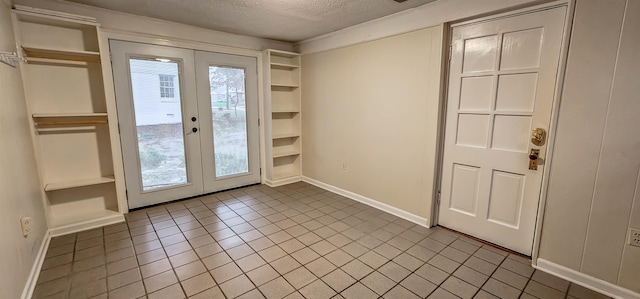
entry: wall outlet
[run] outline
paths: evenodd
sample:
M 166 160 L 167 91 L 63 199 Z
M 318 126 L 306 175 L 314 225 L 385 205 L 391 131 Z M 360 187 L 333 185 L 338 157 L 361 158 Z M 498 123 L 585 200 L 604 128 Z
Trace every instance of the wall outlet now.
M 629 231 L 629 242 L 628 240 L 629 245 L 636 246 L 640 247 L 640 229 L 636 229 L 630 228 Z
M 32 218 L 30 217 L 23 217 L 19 220 L 21 220 L 21 224 L 23 236 L 26 237 L 31 233 L 32 227 Z

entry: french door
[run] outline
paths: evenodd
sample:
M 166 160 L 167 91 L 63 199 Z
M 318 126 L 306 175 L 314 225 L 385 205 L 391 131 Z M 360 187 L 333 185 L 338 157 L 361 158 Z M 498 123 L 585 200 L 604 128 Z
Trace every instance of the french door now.
M 255 57 L 242 56 L 112 40 L 110 42 L 119 122 L 129 206 L 135 208 L 251 184 L 260 182 L 259 166 L 258 103 L 257 61 Z

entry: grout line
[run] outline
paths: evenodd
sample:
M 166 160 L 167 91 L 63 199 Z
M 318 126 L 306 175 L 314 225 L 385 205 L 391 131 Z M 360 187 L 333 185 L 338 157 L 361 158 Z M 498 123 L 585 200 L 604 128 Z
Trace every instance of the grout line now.
M 205 267 L 205 272 L 190 277 L 185 280 L 207 273 L 224 296 L 228 297 L 210 272 L 231 263 L 241 270 L 241 274 L 228 279 L 224 283 L 243 275 L 249 279 L 253 287 L 242 295 L 256 290 L 262 295 L 266 297 L 260 288 L 249 278 L 248 273 L 266 265 L 276 272 L 275 277 L 261 284 L 262 286 L 280 278 L 293 286 L 284 276 L 301 268 L 310 272 L 315 277 L 313 281 L 298 288 L 294 286 L 294 291 L 290 294 L 299 293 L 302 289 L 319 280 L 337 294 L 341 294 L 350 288 L 359 283 L 380 297 L 384 296 L 399 286 L 406 288 L 401 284 L 425 265 L 438 268 L 428 262 L 437 256 L 451 260 L 459 265 L 450 273 L 444 271 L 447 275 L 438 285 L 419 275 L 417 276 L 437 286 L 427 295 L 432 295 L 436 290 L 448 291 L 441 286 L 451 277 L 455 277 L 477 289 L 473 295 L 478 294 L 491 278 L 499 280 L 493 276 L 507 260 L 526 265 L 510 257 L 511 252 L 500 250 L 507 253 L 497 265 L 474 255 L 482 248 L 496 254 L 498 254 L 487 247 L 497 248 L 492 244 L 488 244 L 469 236 L 455 232 L 446 234 L 454 237 L 447 245 L 433 238 L 440 229 L 444 232 L 449 232 L 446 228 L 435 228 L 428 229 L 434 233 L 426 234 L 413 230 L 418 226 L 414 224 L 406 225 L 397 224 L 406 221 L 396 217 L 383 217 L 385 213 L 355 201 L 334 194 L 329 191 L 319 190 L 315 187 L 303 187 L 298 184 L 292 184 L 287 189 L 277 188 L 266 189 L 259 187 L 252 187 L 224 192 L 197 198 L 194 202 L 185 201 L 175 202 L 154 207 L 147 210 L 140 210 L 143 216 L 138 216 L 130 222 L 145 220 L 149 222 L 134 228 L 129 228 L 129 218 L 124 222 L 126 229 L 108 234 L 101 227 L 105 263 L 103 267 L 107 272 L 107 247 L 106 240 L 107 236 L 118 233 L 127 232 L 129 237 L 115 241 L 127 240 L 136 260 L 138 272 L 146 295 L 148 295 L 138 260 L 138 256 L 149 252 L 138 253 L 132 238 L 153 232 L 157 239 L 141 243 L 137 245 L 158 241 L 175 277 L 183 292 L 187 294 L 165 248 L 185 242 L 189 249 L 171 256 L 193 251 L 197 259 L 187 264 L 198 262 L 205 266 L 204 260 L 212 255 L 201 257 L 197 253 L 195 249 L 214 244 L 220 247 L 221 251 L 214 254 L 223 253 L 232 260 L 211 270 Z M 339 292 L 322 279 L 337 270 L 341 270 L 351 277 L 342 267 L 356 260 L 373 270 L 363 277 L 354 281 Z M 454 275 L 472 256 L 496 267 L 489 276 L 473 268 L 469 268 L 488 278 L 478 287 Z M 422 265 L 414 270 L 406 269 L 408 274 L 397 282 L 378 270 L 393 262 L 405 270 L 405 268 L 394 260 L 405 254 L 419 260 Z M 394 284 L 380 296 L 362 281 L 373 273 L 377 273 L 391 280 Z M 309 265 L 321 258 L 325 259 L 335 268 L 320 277 L 310 270 Z M 283 274 L 273 268 L 272 263 L 286 257 L 293 259 L 299 266 Z M 255 254 L 266 263 L 247 271 L 241 268 L 237 262 L 242 259 Z M 384 263 L 375 268 L 362 260 L 363 255 L 372 252 L 384 257 Z M 326 256 L 339 250 L 349 255 L 350 261 L 340 266 L 331 261 Z M 268 263 L 259 253 L 274 247 L 281 250 L 286 254 Z M 310 250 L 319 256 L 303 264 L 293 257 L 295 253 L 305 249 Z M 408 252 L 414 245 L 434 253 L 432 257 L 424 261 Z M 442 254 L 449 247 L 468 255 L 463 261 L 459 263 Z M 237 259 L 232 258 L 229 253 L 234 249 L 245 244 L 251 249 L 251 253 Z M 385 244 L 399 251 L 392 259 L 374 250 Z M 367 250 L 356 257 L 342 249 L 354 243 Z M 323 241 L 332 245 L 332 250 L 324 254 L 318 253 L 311 247 Z M 213 242 L 194 248 L 190 241 L 207 235 L 212 238 Z M 443 249 L 436 251 L 418 244 L 428 239 L 443 245 Z M 270 241 L 273 245 L 257 250 L 249 243 L 263 238 Z M 284 249 L 282 244 L 294 240 L 304 245 L 291 253 Z M 236 237 L 243 241 L 236 246 L 226 248 L 220 246 L 221 241 Z M 389 242 L 398 237 L 410 243 L 407 249 L 401 250 Z M 458 249 L 452 245 L 459 241 L 472 245 L 475 248 L 472 253 Z M 332 237 L 340 235 L 350 240 L 345 245 L 338 246 L 329 241 Z M 180 234 L 185 240 L 165 246 L 162 240 Z M 291 237 L 285 241 L 275 242 L 268 237 L 279 233 L 285 233 Z M 359 242 L 368 236 L 381 243 L 370 248 Z M 247 241 L 239 236 L 250 231 L 259 232 L 261 236 Z M 71 264 L 72 270 L 69 275 L 73 274 L 73 267 L 78 241 L 78 234 L 74 234 L 74 239 Z M 219 240 L 212 236 L 214 233 L 227 229 L 234 233 Z M 299 238 L 310 233 L 319 238 L 312 243 L 302 242 Z M 197 229 L 204 229 L 204 234 L 195 237 L 187 238 L 186 233 Z M 387 232 L 392 235 L 386 241 L 373 235 L 379 231 Z M 403 234 L 412 232 L 422 237 L 416 242 L 409 240 Z M 148 230 L 150 225 L 151 231 L 132 236 L 131 230 L 144 227 Z M 267 235 L 260 230 L 273 224 L 278 230 Z M 175 227 L 175 232 L 160 238 L 157 232 Z M 329 226 L 338 222 L 343 223 L 348 227 L 340 231 Z M 216 223 L 221 224 L 225 227 L 211 232 L 206 227 Z M 173 221 L 173 225 L 157 229 L 155 225 L 169 220 Z M 304 228 L 304 233 L 293 235 L 289 231 L 295 227 Z M 518 295 L 523 295 L 525 289 L 532 279 L 534 271 L 529 277 L 523 276 L 528 280 Z M 223 213 L 234 213 L 235 216 L 223 220 L 217 216 Z M 315 233 L 321 229 L 331 229 L 334 233 L 328 235 Z M 321 226 L 311 229 L 304 225 L 316 221 Z M 292 221 L 291 225 L 282 228 L 276 224 L 284 221 Z M 340 218 L 340 212 L 347 209 L 352 218 L 344 217 Z M 370 222 L 376 226 L 362 230 L 359 226 Z M 356 230 L 362 233 L 353 239 L 354 234 L 344 233 L 350 230 Z M 262 218 L 267 223 L 261 226 L 251 223 Z M 205 224 L 201 220 L 216 217 L 216 222 Z M 190 217 L 188 221 L 179 223 L 175 220 L 185 217 Z M 235 217 L 240 217 L 243 222 L 230 225 L 226 223 L 235 223 Z M 462 236 L 466 237 L 482 244 L 478 245 L 465 240 Z M 112 275 L 107 274 L 104 279 L 108 294 L 108 277 Z M 197 221 L 198 227 L 184 225 Z M 211 212 L 201 216 L 195 217 L 195 213 Z M 568 295 L 570 283 L 564 293 L 565 299 Z M 158 292 L 174 285 L 172 284 L 155 291 Z M 67 295 L 71 290 L 69 280 Z M 224 208 L 224 212 L 216 212 L 220 208 Z M 149 277 L 148 278 L 170 271 L 168 270 Z M 199 293 L 206 292 L 212 288 L 208 288 Z M 131 285 L 132 283 L 120 287 L 113 290 Z M 509 284 L 501 281 L 503 283 L 517 289 Z M 252 214 L 247 219 L 243 217 Z M 237 227 L 238 233 L 232 227 Z M 245 210 L 241 213 L 235 211 Z M 289 224 L 285 222 L 280 225 Z M 333 222 L 329 223 L 330 218 Z

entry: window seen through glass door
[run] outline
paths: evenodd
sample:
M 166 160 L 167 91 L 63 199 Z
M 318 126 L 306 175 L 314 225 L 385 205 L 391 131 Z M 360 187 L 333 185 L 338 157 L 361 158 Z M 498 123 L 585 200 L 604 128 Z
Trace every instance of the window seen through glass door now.
M 175 61 L 130 59 L 130 72 L 137 134 L 138 150 L 143 189 L 145 191 L 185 184 L 188 182 L 186 165 L 185 144 L 183 132 L 182 114 L 179 79 L 179 64 Z
M 245 90 L 245 69 L 227 67 L 209 66 L 209 77 L 213 126 L 215 165 L 216 177 L 235 175 L 249 172 L 247 136 L 247 128 Z

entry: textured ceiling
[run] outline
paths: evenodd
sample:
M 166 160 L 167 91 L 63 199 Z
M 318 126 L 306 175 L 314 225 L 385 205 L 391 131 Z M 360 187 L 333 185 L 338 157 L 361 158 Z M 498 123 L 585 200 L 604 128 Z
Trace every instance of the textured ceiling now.
M 67 0 L 69 1 L 144 16 L 167 20 L 195 26 L 233 33 L 292 42 L 300 41 L 371 20 L 431 2 L 436 0 L 409 0 L 403 3 L 397 3 L 391 0 Z

